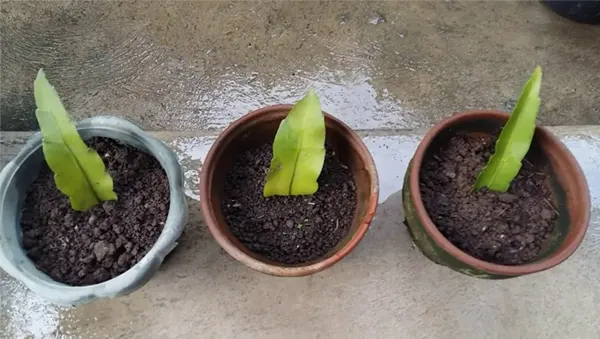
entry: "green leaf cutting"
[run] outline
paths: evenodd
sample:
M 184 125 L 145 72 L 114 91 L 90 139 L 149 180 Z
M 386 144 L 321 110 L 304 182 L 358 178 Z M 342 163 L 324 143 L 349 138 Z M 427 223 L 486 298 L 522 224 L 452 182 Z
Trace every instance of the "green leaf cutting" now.
M 500 134 L 495 146 L 495 151 L 485 167 L 478 175 L 475 185 L 475 189 L 479 189 L 485 187 L 495 191 L 503 192 L 507 191 L 512 181 L 517 175 L 522 165 L 522 161 L 529 149 L 534 135 L 536 119 L 540 104 L 540 100 L 539 96 L 542 77 L 542 69 L 538 66 L 535 70 L 522 91 L 515 107 L 509 119 Z
M 317 180 L 323 167 L 325 156 L 325 137 L 326 133 L 324 117 L 317 94 L 314 90 L 310 90 L 304 98 L 297 102 L 287 116 L 280 124 L 273 143 L 273 155 L 263 192 L 265 197 L 278 195 L 282 196 L 297 195 L 312 195 L 318 190 Z
M 57 189 L 68 196 L 73 210 L 84 211 L 103 201 L 117 199 L 117 195 L 113 190 L 113 180 L 106 171 L 103 161 L 95 150 L 89 148 L 81 138 L 75 126 L 72 122 L 56 91 L 46 78 L 44 71 L 40 69 L 34 82 L 34 95 L 37 108 L 36 115 L 43 138 L 42 148 L 46 163 L 53 172 Z

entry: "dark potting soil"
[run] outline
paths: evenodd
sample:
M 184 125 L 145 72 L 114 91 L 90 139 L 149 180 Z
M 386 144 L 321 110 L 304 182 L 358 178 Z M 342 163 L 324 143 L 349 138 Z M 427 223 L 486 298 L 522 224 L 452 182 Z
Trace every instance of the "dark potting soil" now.
M 23 231 L 23 246 L 29 258 L 35 263 L 36 267 L 57 281 L 74 286 L 79 286 L 100 283 L 120 275 L 139 261 L 152 247 L 161 233 L 168 213 L 170 192 L 166 174 L 156 159 L 137 149 L 106 138 L 95 138 L 85 142 L 92 148 L 96 150 L 103 160 L 113 180 L 114 190 L 118 196 L 118 200 L 104 202 L 84 212 L 72 211 L 68 198 L 56 188 L 52 172 L 45 164 L 38 177 L 28 189 L 21 218 L 21 224 Z
M 338 244 L 349 232 L 353 219 L 356 202 L 356 189 L 351 170 L 340 162 L 334 151 L 327 149 L 324 166 L 318 181 L 319 189 L 313 196 L 288 196 L 263 197 L 263 187 L 272 156 L 272 148 L 268 144 L 247 151 L 238 157 L 227 177 L 221 204 L 225 220 L 236 237 L 250 250 L 277 262 L 288 264 L 296 264 L 308 262 L 324 255 Z
M 420 174 L 420 186 L 423 202 L 430 217 L 445 237 L 460 249 L 473 256 L 489 262 L 508 265 L 518 265 L 532 261 L 538 256 L 554 227 L 558 215 L 553 203 L 553 199 L 547 167 L 537 159 L 528 154 L 519 173 L 505 194 L 484 189 L 473 191 L 477 175 L 493 153 L 497 135 L 485 137 L 459 134 L 446 142 L 440 149 L 429 154 L 423 163 Z

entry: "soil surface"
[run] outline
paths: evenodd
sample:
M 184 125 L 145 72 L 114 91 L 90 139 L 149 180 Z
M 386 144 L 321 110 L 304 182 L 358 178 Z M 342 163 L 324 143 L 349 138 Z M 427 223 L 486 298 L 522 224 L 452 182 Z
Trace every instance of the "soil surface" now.
M 445 237 L 462 250 L 475 257 L 493 263 L 509 265 L 517 265 L 526 263 L 536 259 L 553 229 L 558 215 L 557 211 L 553 204 L 553 199 L 547 167 L 528 154 L 518 175 L 505 194 L 484 189 L 474 192 L 473 187 L 478 173 L 484 167 L 494 150 L 496 136 L 480 137 L 459 134 L 453 137 L 438 150 L 433 152 L 426 157 L 420 172 L 420 185 L 423 202 L 430 217 Z
M 299 264 L 319 258 L 337 245 L 349 232 L 353 219 L 356 202 L 356 189 L 351 170 L 340 162 L 334 151 L 327 149 L 326 158 L 322 172 L 318 180 L 319 186 L 318 192 L 310 196 L 292 196 L 288 197 L 278 196 L 266 198 L 262 195 L 266 176 L 272 156 L 271 146 L 267 144 L 261 147 L 249 150 L 239 157 L 228 174 L 221 203 L 225 219 L 234 235 L 250 250 L 277 262 L 288 264 Z
M 95 138 L 87 141 L 88 146 L 96 150 L 103 160 L 113 180 L 114 189 L 118 196 L 118 201 L 107 201 L 93 207 L 89 211 L 81 212 L 72 210 L 68 198 L 58 191 L 54 182 L 53 175 L 47 166 L 42 169 L 38 177 L 28 190 L 21 218 L 21 224 L 23 231 L 23 246 L 29 257 L 37 267 L 55 280 L 73 286 L 79 286 L 100 283 L 115 277 L 129 269 L 145 255 L 155 243 L 162 231 L 169 207 L 169 186 L 166 174 L 156 159 L 137 149 L 106 138 Z

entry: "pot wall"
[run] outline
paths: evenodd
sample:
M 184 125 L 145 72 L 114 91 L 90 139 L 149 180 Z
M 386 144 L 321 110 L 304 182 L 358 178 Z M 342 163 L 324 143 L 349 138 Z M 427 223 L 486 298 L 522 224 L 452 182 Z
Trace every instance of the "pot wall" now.
M 96 117 L 82 121 L 76 126 L 83 139 L 99 136 L 111 138 L 140 149 L 155 157 L 160 163 L 168 177 L 170 189 L 170 207 L 163 231 L 156 243 L 144 258 L 130 269 L 117 277 L 102 283 L 88 286 L 74 287 L 54 281 L 44 273 L 38 270 L 27 256 L 21 246 L 20 212 L 28 186 L 34 181 L 44 161 L 41 145 L 42 137 L 39 132 L 34 135 L 15 158 L 5 166 L 0 175 L 0 267 L 10 275 L 23 283 L 34 292 L 44 298 L 57 304 L 76 305 L 89 302 L 95 299 L 121 296 L 131 293 L 145 284 L 156 272 L 167 254 L 174 249 L 186 223 L 187 215 L 187 206 L 183 189 L 183 174 L 175 154 L 162 142 L 152 137 L 130 122 L 116 117 Z
M 552 186 L 555 202 L 560 216 L 546 246 L 536 261 L 524 265 L 512 266 L 494 264 L 477 259 L 460 250 L 444 237 L 430 219 L 420 198 L 419 183 L 419 170 L 425 154 L 439 143 L 443 143 L 444 139 L 454 134 L 459 130 L 474 133 L 490 133 L 494 130 L 503 126 L 510 116 L 506 113 L 495 111 L 474 111 L 459 114 L 442 121 L 432 128 L 421 142 L 406 172 L 402 191 L 406 225 L 415 244 L 425 256 L 436 263 L 453 269 L 461 273 L 479 278 L 494 279 L 509 278 L 541 271 L 559 264 L 570 256 L 580 244 L 587 228 L 591 208 L 589 193 L 583 172 L 567 148 L 547 130 L 541 127 L 537 127 L 530 151 L 540 155 L 551 169 Z

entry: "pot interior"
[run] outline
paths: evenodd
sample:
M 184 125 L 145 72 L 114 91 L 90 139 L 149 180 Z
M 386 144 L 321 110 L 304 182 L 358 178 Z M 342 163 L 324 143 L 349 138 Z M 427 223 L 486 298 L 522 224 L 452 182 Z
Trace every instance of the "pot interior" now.
M 573 201 L 569 202 L 566 188 L 568 183 L 565 179 L 572 175 L 561 164 L 561 151 L 559 146 L 547 131 L 537 128 L 527 156 L 540 171 L 548 174 L 549 180 L 547 184 L 552 190 L 552 203 L 558 212 L 558 216 L 553 229 L 534 262 L 550 257 L 564 245 L 572 225 L 571 214 L 574 208 Z M 437 152 L 450 138 L 458 133 L 462 133 L 479 136 L 484 135 L 493 135 L 499 132 L 506 122 L 507 117 L 499 116 L 482 119 L 470 119 L 460 120 L 448 128 L 442 131 L 432 140 L 425 153 L 424 159 Z
M 20 164 L 16 164 L 17 168 L 12 179 L 8 184 L 7 199 L 3 199 L 3 205 L 2 234 L 5 238 L 7 243 L 16 245 L 11 249 L 15 266 L 21 266 L 32 275 L 44 281 L 51 282 L 55 281 L 41 271 L 37 269 L 33 263 L 28 257 L 22 245 L 23 232 L 21 226 L 21 214 L 29 186 L 36 180 L 40 171 L 45 163 L 42 147 L 42 140 L 41 136 L 35 136 L 40 140 L 34 143 L 28 155 Z M 160 163 L 167 173 L 164 160 L 159 157 L 140 140 L 131 133 L 111 128 L 97 128 L 90 127 L 86 128 L 77 128 L 83 140 L 87 140 L 93 137 L 103 137 L 110 138 L 127 145 L 132 146 L 155 157 Z
M 340 161 L 351 168 L 356 187 L 357 203 L 352 224 L 348 234 L 332 249 L 322 257 L 312 261 L 291 265 L 275 262 L 261 255 L 252 252 L 237 239 L 230 230 L 226 223 L 222 213 L 221 204 L 226 177 L 233 164 L 235 158 L 247 150 L 267 143 L 272 144 L 274 138 L 280 123 L 285 117 L 288 111 L 279 111 L 257 116 L 255 119 L 250 119 L 243 124 L 238 126 L 228 134 L 224 134 L 214 158 L 216 160 L 209 170 L 210 190 L 210 200 L 216 221 L 222 232 L 232 244 L 249 256 L 257 260 L 273 265 L 291 267 L 298 267 L 307 266 L 330 257 L 344 247 L 352 238 L 360 227 L 367 212 L 373 183 L 365 164 L 359 153 L 359 146 L 350 136 L 348 129 L 326 115 L 326 142 L 329 147 L 334 150 L 339 157 Z

